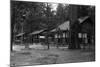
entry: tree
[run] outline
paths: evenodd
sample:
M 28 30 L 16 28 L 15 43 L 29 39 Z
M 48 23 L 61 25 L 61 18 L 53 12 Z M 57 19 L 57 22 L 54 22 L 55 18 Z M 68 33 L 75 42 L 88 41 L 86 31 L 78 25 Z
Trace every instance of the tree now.
M 65 4 L 58 4 L 56 16 L 58 17 L 56 18 L 60 18 L 58 19 L 64 21 L 68 20 L 69 12 L 69 5 L 67 4 L 63 5 Z
M 57 6 L 57 10 L 55 11 L 52 10 L 52 3 L 46 3 L 32 2 L 16 1 L 11 1 L 11 43 L 12 43 L 14 38 L 13 36 L 23 32 L 26 34 L 28 34 L 37 30 L 45 29 L 49 29 L 48 30 L 57 26 L 57 22 L 58 24 L 61 23 L 67 19 L 68 15 L 68 7 L 69 9 L 68 5 L 64 5 L 60 4 Z M 14 31 L 12 30 L 16 30 L 16 32 Z M 48 47 L 49 49 L 49 46 Z
M 81 29 L 79 28 L 81 28 L 79 23 L 78 18 L 84 17 L 87 16 L 91 16 L 89 17 L 93 16 L 91 17 L 95 16 L 91 13 L 93 12 L 94 14 L 94 11 L 93 6 L 89 6 L 77 5 L 70 5 L 70 13 L 71 11 L 70 16 L 70 23 L 71 21 L 70 26 L 70 39 L 71 37 L 70 42 L 71 40 L 69 47 L 70 49 L 74 49 L 78 48 L 79 50 L 80 46 L 78 36 L 78 34 Z M 88 29 L 90 30 L 89 27 Z M 92 24 L 94 25 L 94 23 Z M 94 28 L 94 26 L 92 27 Z M 86 26 L 85 28 L 87 28 Z M 94 18 L 93 17 L 93 19 L 94 19 Z M 89 32 L 89 31 L 88 30 L 88 32 Z
M 78 6 L 76 5 L 70 5 L 70 43 L 68 48 L 71 49 L 79 49 L 80 47 L 79 43 L 78 40 L 79 42 L 78 38 L 78 34 L 79 30 L 78 31 L 79 25 L 79 23 L 77 19 L 78 19 L 78 12 L 77 14 Z
M 31 2 L 17 1 L 11 1 L 11 46 L 14 38 L 13 36 L 20 33 L 24 32 L 25 33 L 30 33 L 36 30 L 40 30 L 40 29 L 52 27 L 50 26 L 53 25 L 53 21 L 51 21 L 53 16 L 53 12 L 51 10 L 51 4 L 47 3 L 43 3 Z M 12 31 L 15 30 L 17 31 Z M 20 26 L 22 27 L 19 27 Z
M 27 20 L 29 15 L 32 14 L 32 13 L 38 5 L 35 1 L 35 3 L 28 2 L 27 4 L 27 2 L 17 1 L 11 1 L 11 50 L 12 52 L 12 48 L 14 40 L 14 36 L 17 34 L 24 32 L 26 32 L 24 28 L 26 23 L 27 23 L 26 20 Z

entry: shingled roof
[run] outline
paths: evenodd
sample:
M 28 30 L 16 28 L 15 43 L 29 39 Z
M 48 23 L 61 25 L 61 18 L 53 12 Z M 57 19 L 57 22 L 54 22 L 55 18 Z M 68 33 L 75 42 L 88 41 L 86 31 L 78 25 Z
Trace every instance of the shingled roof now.
M 61 30 L 69 30 L 70 26 L 69 28 L 70 21 L 65 21 L 65 22 L 59 25 L 58 26 L 58 27 L 56 28 L 52 30 L 51 31 L 51 32 L 55 32 L 57 28 L 58 28 Z
M 29 34 L 29 35 L 33 35 L 38 34 L 44 31 L 45 30 L 37 30 L 39 31 L 35 31 Z
M 26 33 L 20 33 L 15 36 L 21 36 L 25 34 Z

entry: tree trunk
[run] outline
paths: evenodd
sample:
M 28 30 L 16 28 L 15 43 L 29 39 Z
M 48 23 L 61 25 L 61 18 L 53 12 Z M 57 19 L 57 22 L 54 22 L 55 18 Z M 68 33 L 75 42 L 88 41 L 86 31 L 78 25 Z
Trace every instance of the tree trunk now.
M 11 29 L 10 27 L 11 31 L 10 37 L 11 35 L 10 40 L 11 38 L 10 43 L 10 51 L 13 51 L 13 46 L 12 48 L 13 44 L 12 45 L 13 41 L 13 25 L 11 25 Z M 12 23 L 11 22 L 11 24 L 12 24 Z
M 65 44 L 68 44 L 67 39 L 67 30 L 65 33 Z
M 48 47 L 48 51 L 50 48 L 49 43 L 47 43 Z
M 81 48 L 79 42 L 78 33 L 76 33 L 75 36 L 75 41 L 76 49 L 80 49 Z
M 10 45 L 11 43 L 10 47 L 10 51 L 13 51 L 13 34 L 11 30 L 11 40 Z
M 59 33 L 57 31 L 57 48 L 59 48 Z
M 75 6 L 72 5 L 70 8 L 70 13 L 71 11 L 70 18 L 70 43 L 68 48 L 71 49 L 75 49 L 80 48 L 80 46 L 78 40 L 78 32 L 73 31 L 75 32 L 73 32 L 72 25 L 76 23 L 74 23 L 77 19 L 77 15 L 78 17 L 77 12 L 77 6 L 73 5 Z M 76 26 L 75 25 L 75 27 L 76 27 Z
M 48 36 L 46 34 L 46 40 L 47 48 L 49 51 L 50 47 L 48 39 Z

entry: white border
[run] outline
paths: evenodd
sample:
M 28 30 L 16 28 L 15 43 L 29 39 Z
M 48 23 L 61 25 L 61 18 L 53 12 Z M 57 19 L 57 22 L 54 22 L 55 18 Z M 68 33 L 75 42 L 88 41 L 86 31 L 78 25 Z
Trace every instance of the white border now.
M 10 55 L 10 51 L 9 53 L 10 49 L 10 1 L 8 0 L 0 0 L 0 67 L 10 67 L 9 65 L 10 57 L 9 59 Z M 100 7 L 99 2 L 100 4 L 99 0 L 98 1 L 97 3 L 96 0 L 31 0 L 29 1 L 42 2 L 48 2 L 63 3 L 76 4 L 80 4 L 84 5 L 82 4 L 87 5 L 96 5 L 96 10 L 97 8 L 96 13 L 97 13 L 96 16 L 97 14 L 96 19 L 96 37 L 97 35 L 96 40 L 96 52 L 97 50 L 96 56 L 96 60 L 98 61 L 94 62 L 90 62 L 76 63 L 61 64 L 49 65 L 40 65 L 36 67 L 41 67 L 39 66 L 44 67 L 52 67 L 50 66 L 55 67 L 55 66 L 60 67 L 67 67 L 65 66 L 70 67 L 76 67 L 74 66 L 81 67 L 86 67 L 84 66 L 89 67 L 98 67 L 100 66 L 99 63 L 100 57 L 99 59 L 100 55 L 99 53 L 100 49 L 100 45 L 99 42 L 100 44 L 99 40 L 100 40 L 99 38 L 100 34 L 99 30 L 100 24 L 99 26 L 100 22 L 99 23 L 100 19 L 99 21 L 100 14 L 99 16 L 100 10 L 99 5 Z M 31 67 L 33 66 L 29 66 L 27 67 Z
M 0 0 L 0 67 L 8 67 L 10 56 L 10 1 L 8 0 L 4 1 L 6 0 L 2 0 L 1 2 Z
M 96 4 L 96 0 L 18 0 L 21 1 L 29 1 L 33 2 L 31 1 L 35 2 L 33 1 L 38 2 L 51 2 L 58 3 L 62 3 L 75 4 L 88 5 L 95 5 Z

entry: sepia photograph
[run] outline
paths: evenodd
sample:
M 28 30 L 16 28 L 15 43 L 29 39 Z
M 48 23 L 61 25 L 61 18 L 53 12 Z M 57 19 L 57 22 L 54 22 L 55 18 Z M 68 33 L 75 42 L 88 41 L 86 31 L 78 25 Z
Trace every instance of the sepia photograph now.
M 10 0 L 10 20 L 11 18 L 10 25 L 10 67 L 29 66 L 41 65 L 58 64 L 72 63 L 87 62 L 94 62 L 95 60 L 95 18 L 95 6 L 93 5 L 82 5 L 76 4 L 62 3 L 48 2 L 24 1 L 14 0 Z

